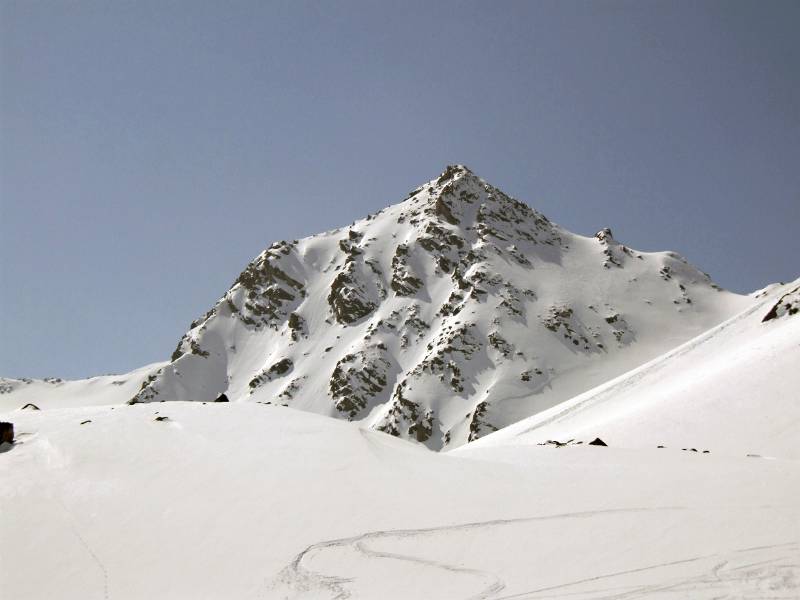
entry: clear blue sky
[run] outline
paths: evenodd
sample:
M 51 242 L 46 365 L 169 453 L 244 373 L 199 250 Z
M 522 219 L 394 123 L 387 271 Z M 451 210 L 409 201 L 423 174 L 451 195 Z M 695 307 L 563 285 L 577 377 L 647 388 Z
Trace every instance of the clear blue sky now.
M 677 250 L 727 288 L 742 292 L 800 275 L 800 3 L 772 1 L 492 2 L 265 2 L 0 0 L 0 375 L 77 377 L 125 370 L 168 357 L 190 322 L 211 307 L 249 260 L 274 240 L 296 238 L 345 224 L 396 201 L 451 162 L 460 162 L 571 230 L 588 235 L 607 225 L 621 241 L 642 250 Z

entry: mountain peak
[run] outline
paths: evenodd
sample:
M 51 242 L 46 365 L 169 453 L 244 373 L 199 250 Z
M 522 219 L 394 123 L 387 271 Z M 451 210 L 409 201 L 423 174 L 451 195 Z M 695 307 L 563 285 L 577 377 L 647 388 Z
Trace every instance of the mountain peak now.
M 441 185 L 459 175 L 469 174 L 474 176 L 474 173 L 466 166 L 462 164 L 452 164 L 448 165 L 436 181 L 436 185 Z
M 514 199 L 476 175 L 467 166 L 455 164 L 447 166 L 440 176 L 414 189 L 402 203 L 381 211 L 398 212 L 397 224 L 408 223 L 425 232 L 422 236 L 423 242 L 433 234 L 447 237 L 457 233 L 466 244 L 487 243 L 492 239 L 499 242 L 541 243 L 555 245 L 560 243 L 559 229 L 545 217 L 524 203 Z
M 232 400 L 276 404 L 362 422 L 370 427 L 422 443 L 433 449 L 452 448 L 533 414 L 636 365 L 730 316 L 742 300 L 713 286 L 701 272 L 669 253 L 642 253 L 613 242 L 609 228 L 590 238 L 567 232 L 524 203 L 510 197 L 461 165 L 449 165 L 438 177 L 412 191 L 406 199 L 352 225 L 296 241 L 273 244 L 250 263 L 214 307 L 189 327 L 168 364 L 146 381 L 131 403 L 169 399 L 211 401 L 223 393 Z

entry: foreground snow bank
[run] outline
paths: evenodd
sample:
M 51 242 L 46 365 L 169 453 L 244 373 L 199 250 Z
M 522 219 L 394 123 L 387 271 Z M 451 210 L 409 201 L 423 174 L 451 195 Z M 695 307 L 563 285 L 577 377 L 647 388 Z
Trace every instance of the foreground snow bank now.
M 5 598 L 334 598 L 549 598 L 567 594 L 569 598 L 711 598 L 725 596 L 756 598 L 796 598 L 800 590 L 800 506 L 800 462 L 727 457 L 662 450 L 538 446 L 466 447 L 458 453 L 440 454 L 355 425 L 281 407 L 247 404 L 162 403 L 145 405 L 9 412 L 0 417 L 15 421 L 18 443 L 0 454 L 0 582 Z

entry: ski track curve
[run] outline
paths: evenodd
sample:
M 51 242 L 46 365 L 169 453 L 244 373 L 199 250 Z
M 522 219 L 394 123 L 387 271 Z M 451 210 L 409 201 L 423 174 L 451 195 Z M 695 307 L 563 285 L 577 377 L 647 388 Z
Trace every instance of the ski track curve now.
M 345 586 L 355 579 L 334 575 L 328 575 L 316 572 L 305 566 L 304 562 L 324 551 L 350 549 L 369 559 L 385 559 L 403 561 L 440 569 L 449 577 L 456 575 L 478 577 L 488 582 L 481 588 L 463 600 L 487 600 L 493 598 L 505 588 L 505 582 L 496 574 L 486 571 L 462 567 L 411 555 L 373 550 L 366 543 L 373 540 L 396 538 L 411 538 L 447 532 L 464 531 L 523 523 L 561 519 L 591 518 L 595 516 L 624 513 L 685 510 L 685 507 L 636 507 L 562 513 L 551 515 L 505 519 L 499 519 L 425 528 L 386 530 L 377 530 L 350 537 L 323 541 L 312 544 L 296 555 L 289 565 L 279 572 L 268 586 L 266 592 L 285 586 L 290 592 L 284 598 L 301 598 L 305 594 L 315 592 L 327 592 L 332 600 L 344 600 L 353 596 Z
M 492 600 L 540 600 L 567 597 L 577 600 L 638 600 L 658 597 L 663 594 L 683 594 L 679 597 L 696 598 L 699 593 L 711 594 L 714 599 L 783 600 L 792 600 L 800 597 L 800 542 L 786 542 L 772 545 L 750 548 L 740 548 L 724 555 L 710 554 L 600 575 L 566 583 L 495 598 Z M 607 589 L 579 591 L 575 587 L 587 584 L 606 582 L 629 575 L 651 572 L 681 565 L 699 564 L 704 561 L 713 563 L 709 569 L 691 577 L 672 577 L 655 584 L 621 584 Z M 749 556 L 761 560 L 739 564 Z M 751 590 L 745 590 L 744 586 L 750 586 Z

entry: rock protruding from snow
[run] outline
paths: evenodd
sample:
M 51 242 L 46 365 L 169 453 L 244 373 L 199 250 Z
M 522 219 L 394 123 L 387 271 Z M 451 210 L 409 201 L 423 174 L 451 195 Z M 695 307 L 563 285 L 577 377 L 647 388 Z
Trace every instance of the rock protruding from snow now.
M 376 397 L 387 389 L 388 377 L 392 367 L 391 361 L 387 356 L 387 347 L 381 343 L 369 345 L 363 349 L 345 356 L 338 361 L 329 381 L 329 389 L 337 410 L 351 419 L 358 417 Z
M 13 444 L 14 442 L 14 436 L 15 436 L 13 423 L 7 422 L 0 422 L 0 444 L 6 444 L 4 443 Z
M 392 269 L 391 289 L 399 296 L 412 296 L 423 286 L 423 281 L 413 273 L 407 259 L 409 252 L 407 244 L 401 244 L 396 247 L 391 265 Z
M 765 322 L 785 316 L 789 316 L 797 314 L 800 310 L 800 286 L 782 295 L 761 321 Z

